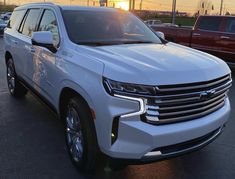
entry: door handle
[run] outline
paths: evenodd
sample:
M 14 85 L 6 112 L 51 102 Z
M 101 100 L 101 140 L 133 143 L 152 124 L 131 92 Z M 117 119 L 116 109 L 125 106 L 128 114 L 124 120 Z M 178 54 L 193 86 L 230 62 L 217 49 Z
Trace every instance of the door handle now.
M 18 41 L 16 40 L 12 40 L 12 43 L 16 45 L 18 44 Z
M 224 39 L 230 39 L 230 37 L 226 36 L 222 36 L 219 38 Z
M 36 51 L 34 47 L 30 47 L 30 51 L 31 53 L 35 53 Z
M 26 48 L 28 52 L 35 53 L 36 50 L 35 49 L 33 46 L 25 45 L 25 49 Z
M 46 77 L 46 71 L 44 66 L 42 62 L 39 62 L 38 65 L 38 69 L 40 78 L 42 78 Z
M 193 33 L 193 36 L 200 36 L 202 34 L 197 33 Z

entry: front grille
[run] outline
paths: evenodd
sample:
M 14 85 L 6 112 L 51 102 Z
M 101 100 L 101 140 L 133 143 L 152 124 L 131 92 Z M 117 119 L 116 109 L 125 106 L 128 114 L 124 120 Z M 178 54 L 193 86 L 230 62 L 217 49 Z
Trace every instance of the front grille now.
M 228 91 L 231 86 L 232 81 L 230 75 L 226 75 L 226 76 L 213 80 L 205 82 L 187 84 L 175 85 L 167 85 L 158 87 L 158 94 L 156 97 L 148 98 L 146 106 L 146 113 L 143 119 L 150 123 L 159 124 L 163 124 L 179 122 L 189 120 L 196 119 L 207 115 L 215 111 L 224 106 L 225 100 L 227 96 Z

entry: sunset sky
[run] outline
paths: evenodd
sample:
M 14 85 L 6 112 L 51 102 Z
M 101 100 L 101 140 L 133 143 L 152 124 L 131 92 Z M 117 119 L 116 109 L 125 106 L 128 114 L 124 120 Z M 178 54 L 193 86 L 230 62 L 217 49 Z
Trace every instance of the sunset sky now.
M 170 11 L 172 6 L 172 0 L 143 0 L 143 4 L 142 7 L 143 9 L 152 10 L 157 10 Z M 196 12 L 199 0 L 177 0 L 177 10 L 179 11 L 183 11 L 187 12 L 192 13 Z M 99 5 L 99 1 L 97 0 L 50 0 L 45 0 L 60 4 L 75 5 L 87 5 L 89 1 L 89 5 Z M 224 12 L 229 12 L 235 14 L 235 0 L 224 0 Z M 9 4 L 14 4 L 18 5 L 30 2 L 38 2 L 41 0 L 7 0 L 5 1 Z M 109 0 L 109 5 L 112 6 L 115 1 L 115 5 L 128 6 L 128 1 L 124 0 Z M 211 12 L 215 14 L 219 12 L 220 6 L 220 0 L 211 0 L 214 5 L 214 10 L 215 11 Z M 139 9 L 140 5 L 140 0 L 136 0 L 136 4 L 134 8 Z

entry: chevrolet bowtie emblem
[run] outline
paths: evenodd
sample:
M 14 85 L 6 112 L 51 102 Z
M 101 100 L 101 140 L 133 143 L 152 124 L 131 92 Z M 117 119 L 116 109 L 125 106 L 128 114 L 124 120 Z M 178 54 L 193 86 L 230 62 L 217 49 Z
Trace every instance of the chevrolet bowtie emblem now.
M 215 93 L 215 90 L 207 90 L 209 91 L 205 91 L 200 94 L 200 99 L 203 100 L 207 100 L 213 97 Z

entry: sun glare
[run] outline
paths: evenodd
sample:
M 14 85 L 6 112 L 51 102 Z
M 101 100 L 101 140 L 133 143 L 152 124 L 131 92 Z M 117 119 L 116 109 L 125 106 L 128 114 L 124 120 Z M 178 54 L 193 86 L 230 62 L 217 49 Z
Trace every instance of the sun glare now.
M 120 2 L 116 3 L 116 7 L 115 5 L 116 8 L 120 8 L 124 10 L 129 10 L 129 3 L 127 2 Z

